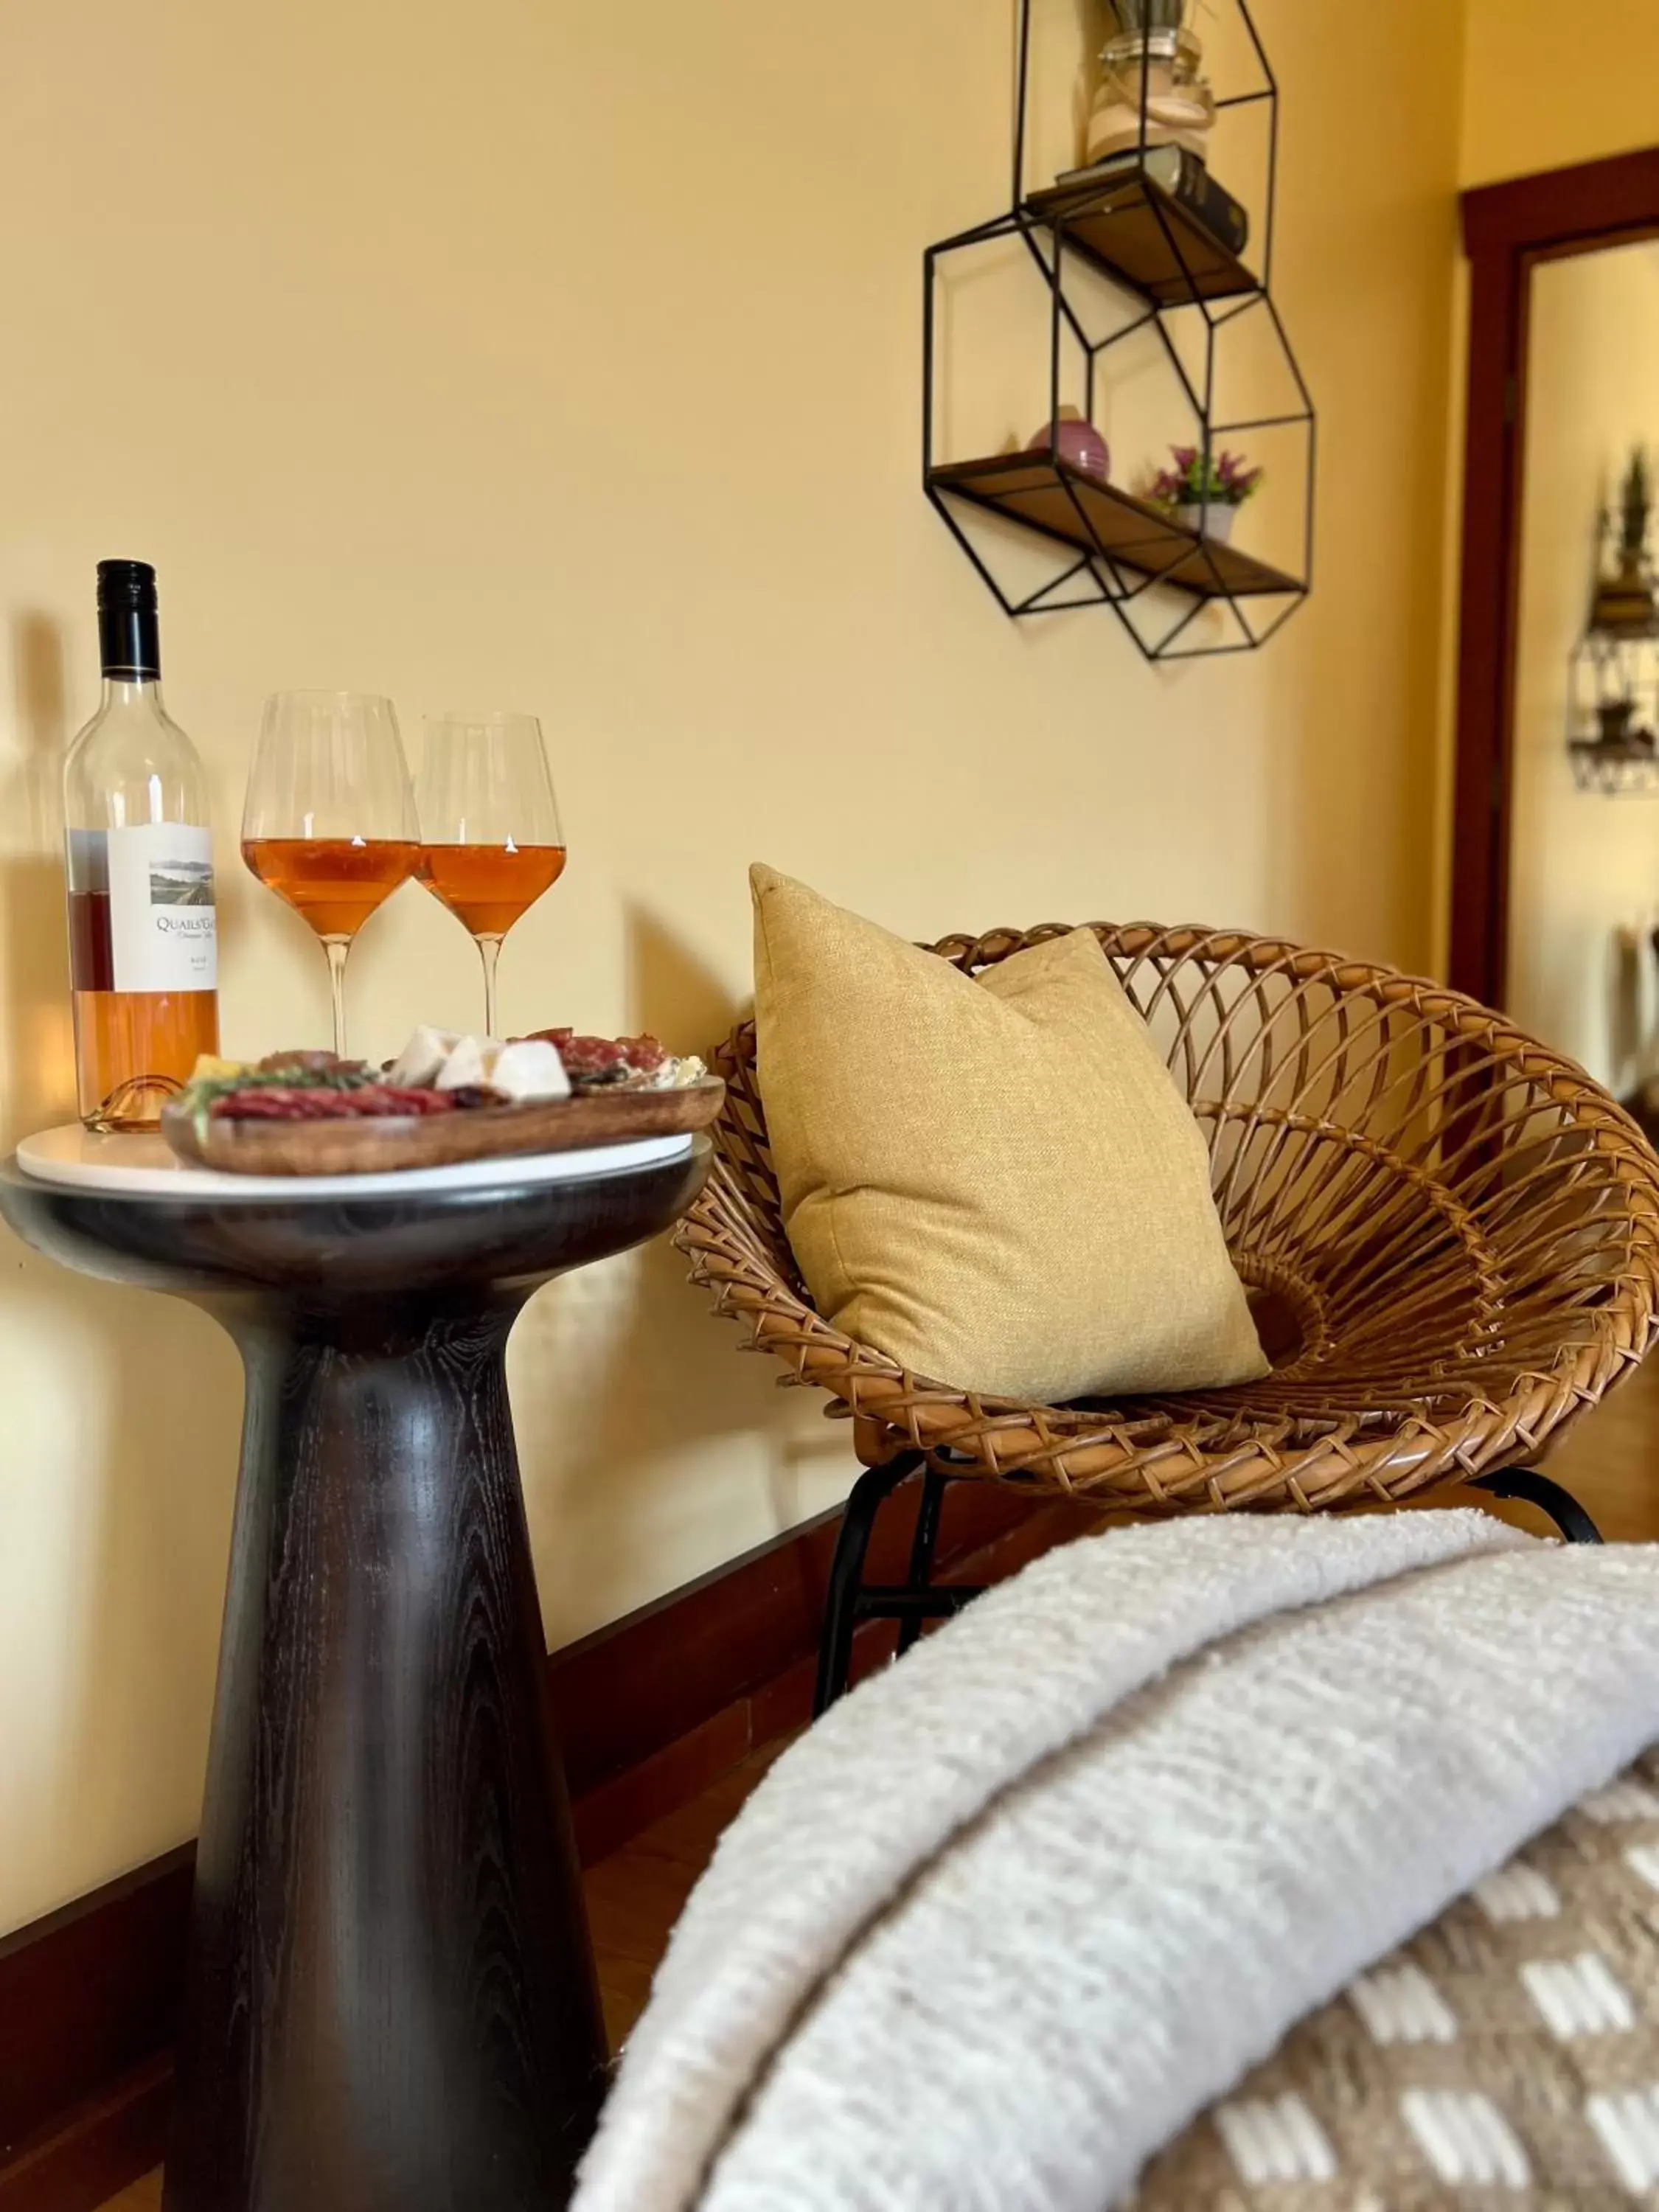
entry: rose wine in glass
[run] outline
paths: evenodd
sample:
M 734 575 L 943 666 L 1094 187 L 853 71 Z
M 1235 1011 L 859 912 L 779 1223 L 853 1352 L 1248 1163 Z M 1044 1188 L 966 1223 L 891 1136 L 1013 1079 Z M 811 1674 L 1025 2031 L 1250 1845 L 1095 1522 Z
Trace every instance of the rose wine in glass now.
M 343 971 L 350 946 L 363 921 L 416 870 L 422 854 L 412 792 L 392 703 L 382 696 L 341 692 L 289 691 L 269 698 L 248 788 L 242 829 L 242 854 L 252 872 L 295 908 L 317 933 L 329 960 L 336 1054 L 346 1056 Z
M 477 945 L 485 977 L 485 1035 L 497 1036 L 496 964 L 502 939 L 521 916 L 561 876 L 568 856 L 539 724 L 532 715 L 495 713 L 428 717 L 417 798 L 424 836 L 418 871 L 422 883 L 462 921 Z

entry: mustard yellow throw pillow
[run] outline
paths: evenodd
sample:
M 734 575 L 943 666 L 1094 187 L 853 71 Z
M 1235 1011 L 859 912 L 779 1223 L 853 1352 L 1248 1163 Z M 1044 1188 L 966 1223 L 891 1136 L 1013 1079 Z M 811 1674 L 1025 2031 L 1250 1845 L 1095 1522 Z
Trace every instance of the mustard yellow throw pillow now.
M 1080 1396 L 1214 1387 L 1260 1377 L 1267 1370 L 1211 1195 L 1207 1151 L 1199 1127 L 1091 932 L 1080 929 L 994 964 L 977 979 L 759 865 L 750 874 L 755 905 L 758 1075 L 788 1237 L 816 1307 L 841 1330 L 925 1377 L 962 1389 L 1052 1404 Z

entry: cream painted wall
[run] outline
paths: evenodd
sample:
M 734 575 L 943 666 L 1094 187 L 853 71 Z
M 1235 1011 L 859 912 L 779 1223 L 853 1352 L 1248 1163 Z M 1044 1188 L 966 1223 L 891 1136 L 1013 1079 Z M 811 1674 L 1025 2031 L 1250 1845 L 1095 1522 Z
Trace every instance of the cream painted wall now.
M 1620 1096 L 1631 1091 L 1643 1072 L 1655 1014 L 1651 957 L 1645 935 L 1659 918 L 1659 804 L 1629 797 L 1615 801 L 1576 790 L 1564 742 L 1568 708 L 1568 656 L 1583 633 L 1596 555 L 1596 517 L 1601 504 L 1613 502 L 1632 445 L 1643 441 L 1659 451 L 1659 248 L 1645 243 L 1541 265 L 1534 274 L 1511 842 L 1510 1009 L 1522 1025 L 1570 1054 Z
M 0 97 L 3 641 L 0 714 L 0 1103 L 7 1138 L 69 1109 L 54 800 L 58 750 L 95 696 L 91 570 L 106 552 L 158 563 L 170 702 L 210 761 L 219 816 L 226 1041 L 248 1052 L 325 1034 L 324 965 L 302 927 L 241 873 L 234 833 L 262 695 L 282 684 L 384 688 L 406 719 L 461 699 L 533 707 L 546 717 L 573 844 L 570 874 L 509 944 L 501 970 L 507 1020 L 657 1028 L 682 1045 L 719 1033 L 750 974 L 744 864 L 762 854 L 906 932 L 1106 914 L 1238 921 L 1419 966 L 1426 959 L 1457 104 L 1434 0 L 1265 0 L 1258 11 L 1285 91 L 1280 299 L 1322 410 L 1320 580 L 1310 608 L 1265 655 L 1158 673 L 1098 614 L 1017 627 L 1002 619 L 921 498 L 916 482 L 921 247 L 1006 203 L 1010 0 L 847 0 L 830 15 L 751 0 L 580 7 L 572 0 L 301 0 L 260 11 L 214 0 L 65 0 L 19 11 Z M 230 1348 L 194 1310 L 64 1275 L 0 1235 L 0 1928 L 23 1920 L 189 1834 L 199 1797 L 240 1396 Z M 550 1638 L 588 1629 L 834 1500 L 850 1476 L 842 1432 L 742 1358 L 660 1248 L 544 1292 L 512 1347 L 525 1476 Z M 474 954 L 455 925 L 412 887 L 366 931 L 350 975 L 356 1042 L 390 1050 L 415 1020 L 476 1018 Z
M 1651 0 L 1599 0 L 1595 9 L 1574 12 L 1554 0 L 1465 0 L 1468 23 L 1464 62 L 1462 180 L 1467 186 L 1571 165 L 1651 145 L 1659 138 L 1659 9 Z

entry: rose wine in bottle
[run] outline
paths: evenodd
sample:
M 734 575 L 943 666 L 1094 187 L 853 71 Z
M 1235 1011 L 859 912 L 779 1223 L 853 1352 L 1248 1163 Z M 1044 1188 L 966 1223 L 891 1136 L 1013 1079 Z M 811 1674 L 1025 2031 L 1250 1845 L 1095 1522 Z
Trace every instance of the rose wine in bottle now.
M 103 1130 L 154 1129 L 165 1100 L 188 1079 L 198 1054 L 218 1049 L 216 910 L 206 778 L 191 740 L 166 714 L 161 698 L 155 571 L 144 562 L 111 559 L 98 564 L 98 612 L 103 684 L 100 709 L 72 742 L 64 769 L 70 939 L 79 1109 L 87 1126 Z

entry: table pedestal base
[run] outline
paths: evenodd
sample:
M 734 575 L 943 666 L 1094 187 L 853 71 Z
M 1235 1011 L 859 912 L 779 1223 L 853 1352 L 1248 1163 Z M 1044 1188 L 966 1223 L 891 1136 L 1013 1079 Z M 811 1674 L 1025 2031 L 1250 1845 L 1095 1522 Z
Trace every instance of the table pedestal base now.
M 507 1400 L 503 1354 L 518 1297 L 449 1313 L 440 1300 L 368 1298 L 356 1310 L 300 1311 L 287 1299 L 226 1312 L 244 1352 L 249 1393 L 203 1832 L 166 2212 L 544 2212 L 564 2203 L 602 2094 L 605 2047 L 565 1794 L 546 1698 L 546 1663 Z

